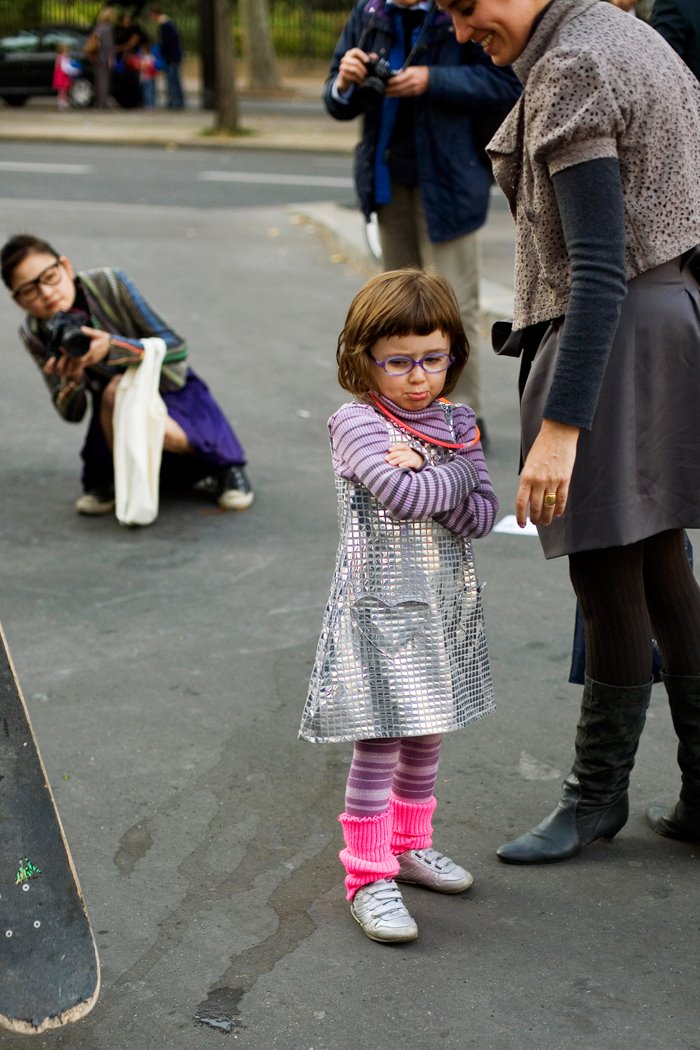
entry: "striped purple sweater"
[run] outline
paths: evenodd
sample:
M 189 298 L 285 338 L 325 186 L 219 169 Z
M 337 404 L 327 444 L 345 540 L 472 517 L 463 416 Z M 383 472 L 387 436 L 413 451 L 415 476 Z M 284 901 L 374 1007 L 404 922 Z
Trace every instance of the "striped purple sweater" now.
M 386 421 L 374 407 L 368 404 L 354 402 L 343 405 L 328 422 L 334 469 L 336 475 L 363 483 L 397 520 L 425 520 L 432 517 L 455 534 L 476 538 L 486 536 L 492 529 L 499 504 L 491 483 L 480 443 L 456 452 L 450 461 L 425 467 L 418 471 L 388 465 L 385 458 L 389 449 L 389 437 Z M 453 405 L 454 438 L 448 427 L 442 405 L 434 402 L 423 410 L 409 411 L 400 408 L 386 398 L 381 398 L 394 415 L 428 436 L 444 441 L 471 442 L 475 436 L 476 426 L 473 411 L 465 405 Z

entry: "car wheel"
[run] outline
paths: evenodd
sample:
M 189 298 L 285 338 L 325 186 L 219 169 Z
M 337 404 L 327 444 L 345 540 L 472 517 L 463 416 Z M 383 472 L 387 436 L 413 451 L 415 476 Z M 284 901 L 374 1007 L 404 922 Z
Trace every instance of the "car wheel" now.
M 8 95 L 6 96 L 2 96 L 4 101 L 10 106 L 15 107 L 20 107 L 26 104 L 28 96 L 14 95 Z
M 93 105 L 94 99 L 94 86 L 92 82 L 84 77 L 78 77 L 73 82 L 69 91 L 69 100 L 72 107 L 77 108 L 87 108 Z

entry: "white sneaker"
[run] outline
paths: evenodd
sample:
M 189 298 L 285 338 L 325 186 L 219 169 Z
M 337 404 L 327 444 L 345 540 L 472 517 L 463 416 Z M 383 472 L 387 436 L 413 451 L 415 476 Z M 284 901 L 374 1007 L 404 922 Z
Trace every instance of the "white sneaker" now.
M 415 940 L 418 936 L 418 927 L 404 905 L 399 887 L 393 879 L 381 879 L 363 886 L 358 890 L 350 904 L 351 914 L 361 927 L 366 936 L 372 940 L 385 943 L 401 943 Z
M 431 848 L 409 850 L 397 857 L 401 869 L 395 878 L 399 882 L 422 886 L 443 893 L 458 893 L 470 888 L 473 883 L 473 876 L 448 857 Z
M 99 490 L 90 490 L 82 494 L 76 501 L 74 506 L 76 511 L 81 514 L 91 516 L 98 516 L 107 514 L 113 511 L 115 507 L 115 500 L 113 492 L 107 492 Z

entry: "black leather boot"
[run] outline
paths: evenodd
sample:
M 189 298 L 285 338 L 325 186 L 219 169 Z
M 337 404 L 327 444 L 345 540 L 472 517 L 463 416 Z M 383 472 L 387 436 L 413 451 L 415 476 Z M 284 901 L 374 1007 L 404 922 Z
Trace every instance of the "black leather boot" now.
M 603 684 L 586 677 L 576 738 L 576 756 L 572 772 L 565 780 L 561 799 L 553 812 L 531 831 L 498 849 L 497 854 L 502 861 L 513 864 L 553 863 L 573 857 L 585 846 L 599 839 L 611 840 L 626 823 L 629 811 L 627 789 L 651 694 L 652 682 L 638 687 L 619 687 Z
M 677 759 L 683 777 L 679 802 L 672 808 L 660 805 L 652 805 L 647 810 L 647 817 L 652 828 L 660 834 L 672 838 L 687 841 L 700 842 L 700 677 L 661 675 L 668 694 L 674 728 L 679 740 Z

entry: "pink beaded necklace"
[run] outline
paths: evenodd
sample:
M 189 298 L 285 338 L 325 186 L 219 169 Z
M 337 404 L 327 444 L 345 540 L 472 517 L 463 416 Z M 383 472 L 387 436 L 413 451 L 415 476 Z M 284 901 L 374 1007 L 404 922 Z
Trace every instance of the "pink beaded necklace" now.
M 369 396 L 375 406 L 384 416 L 392 421 L 395 425 L 426 443 L 453 450 L 461 450 L 474 445 L 480 441 L 480 431 L 477 425 L 475 437 L 471 442 L 463 443 L 447 442 L 425 435 L 402 420 L 390 411 L 373 391 L 369 391 Z M 444 398 L 438 398 L 442 404 L 451 404 Z

